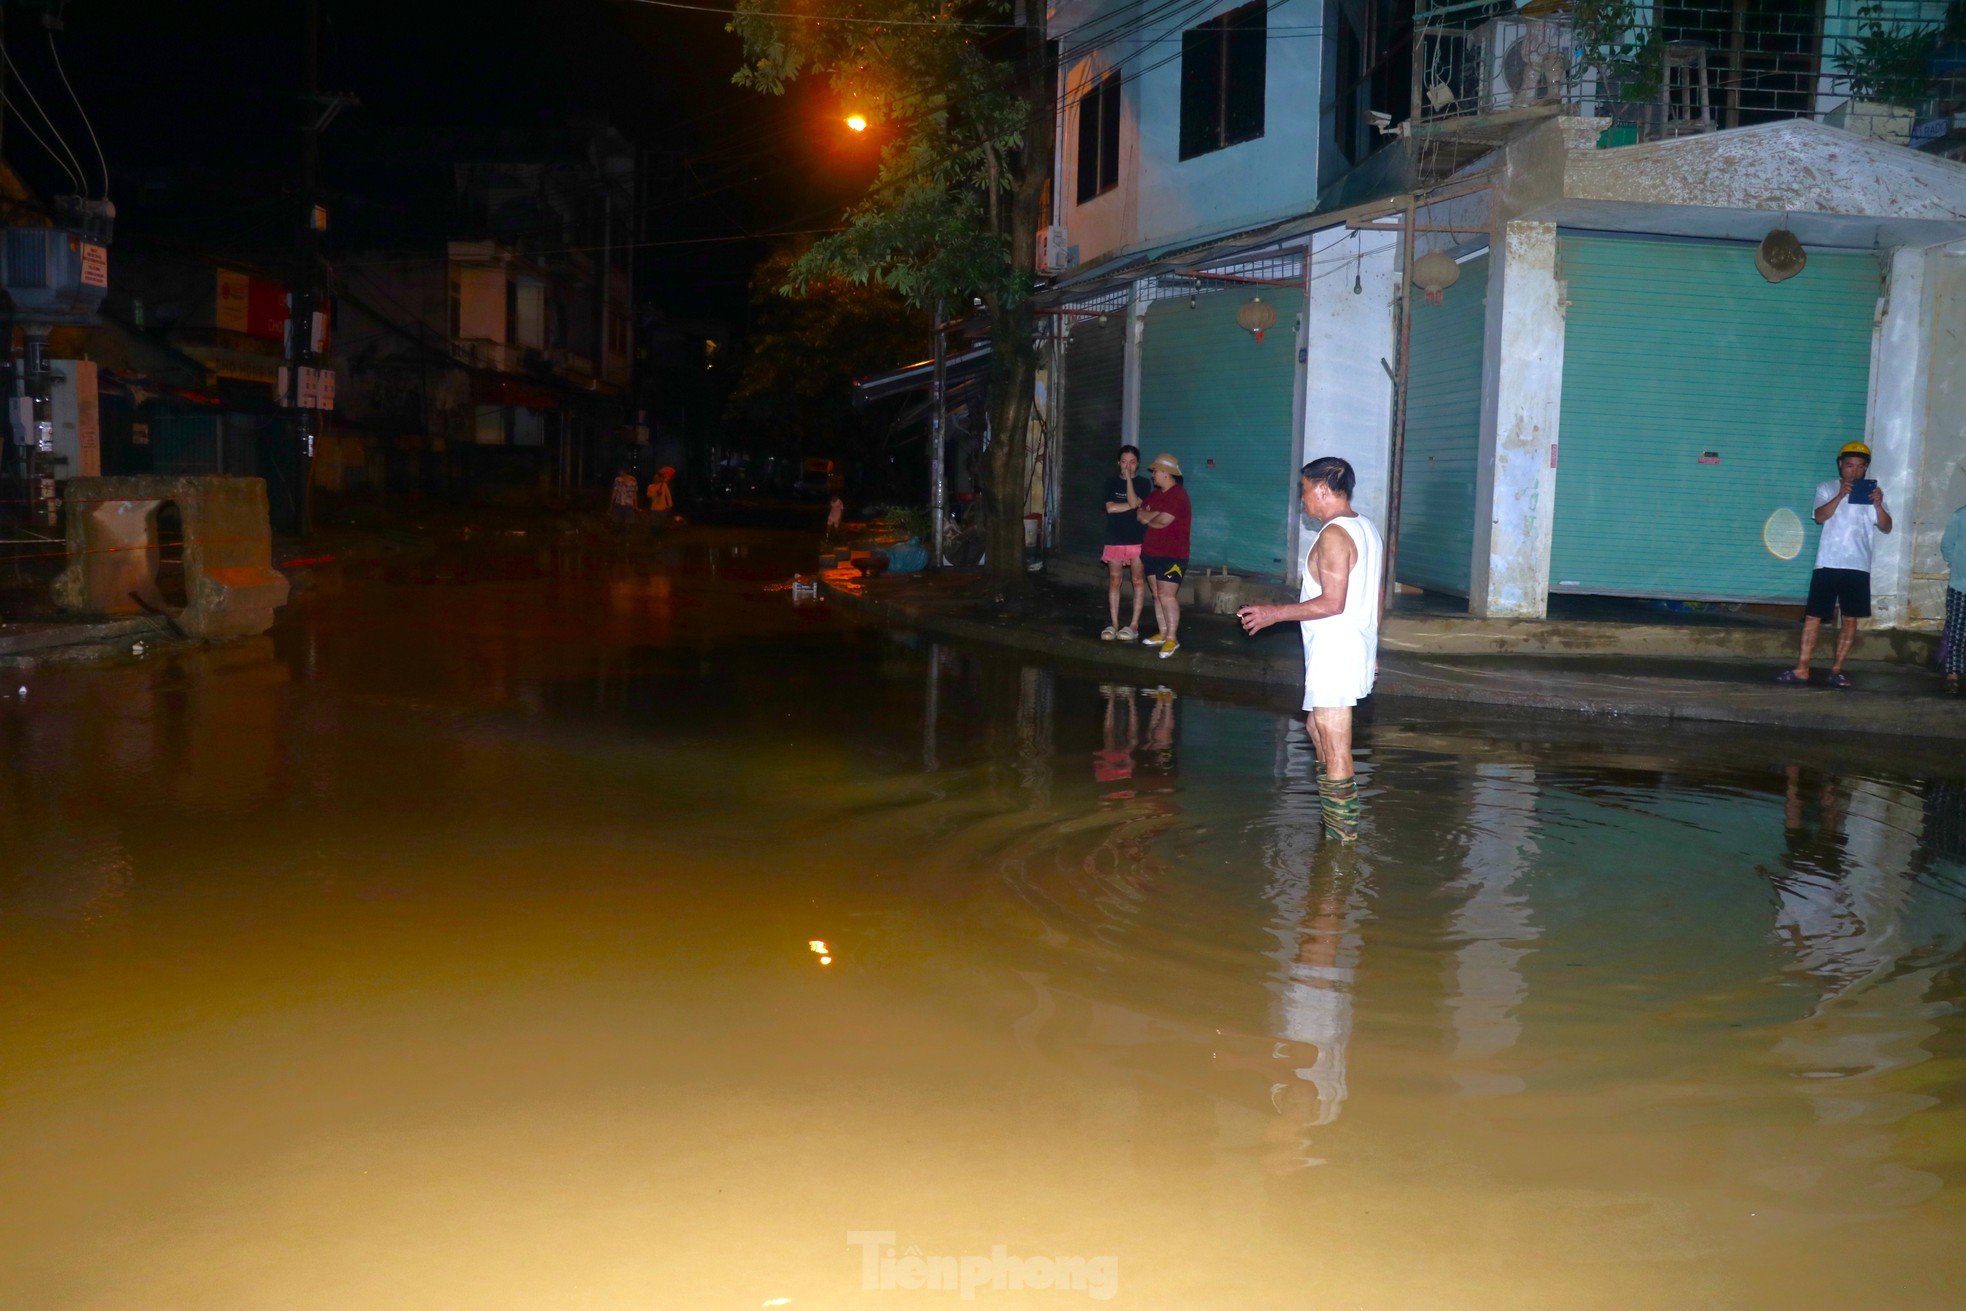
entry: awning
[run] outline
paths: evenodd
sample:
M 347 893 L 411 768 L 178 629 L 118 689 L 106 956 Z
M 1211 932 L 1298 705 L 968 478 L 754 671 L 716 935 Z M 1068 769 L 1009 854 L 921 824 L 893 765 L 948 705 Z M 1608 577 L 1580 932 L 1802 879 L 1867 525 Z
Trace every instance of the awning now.
M 928 360 L 872 375 L 854 383 L 852 402 L 857 407 L 869 402 L 933 386 L 933 360 Z M 952 389 L 958 384 L 986 376 L 990 368 L 991 346 L 986 343 L 947 357 L 946 362 L 946 385 Z

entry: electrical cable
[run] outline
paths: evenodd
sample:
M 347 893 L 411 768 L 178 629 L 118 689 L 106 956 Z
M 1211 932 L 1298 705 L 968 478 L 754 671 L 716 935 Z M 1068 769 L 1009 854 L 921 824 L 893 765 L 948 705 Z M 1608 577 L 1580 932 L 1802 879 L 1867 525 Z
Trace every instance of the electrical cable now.
M 102 198 L 107 200 L 109 191 L 109 174 L 104 154 L 91 122 L 62 65 L 54 39 L 53 30 L 49 28 L 47 36 L 52 61 L 64 86 L 67 90 L 89 135 L 97 155 L 103 178 Z
M 0 92 L 0 103 L 14 111 L 17 121 L 57 164 L 75 186 L 78 192 L 86 189 L 81 180 L 73 171 L 63 157 L 51 147 L 35 128 L 33 123 L 26 113 L 9 97 Z
M 12 60 L 11 55 L 4 44 L 0 44 L 0 59 L 13 74 L 17 83 L 27 95 L 31 103 L 44 120 L 54 138 L 61 146 L 74 166 L 72 172 L 65 163 L 62 168 L 76 184 L 78 191 L 87 190 L 79 160 L 68 146 L 52 119 L 41 106 L 31 87 Z M 22 121 L 26 122 L 26 116 L 21 115 Z

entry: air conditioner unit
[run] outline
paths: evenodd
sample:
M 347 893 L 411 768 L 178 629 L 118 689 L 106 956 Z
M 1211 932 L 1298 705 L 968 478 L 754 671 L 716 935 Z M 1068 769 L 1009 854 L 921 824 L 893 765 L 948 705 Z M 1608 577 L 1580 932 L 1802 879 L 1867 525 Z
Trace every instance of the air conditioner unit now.
M 1574 40 L 1569 23 L 1559 18 L 1511 18 L 1496 19 L 1477 29 L 1473 37 L 1479 76 L 1480 112 L 1491 113 L 1563 102 L 1571 73 Z
M 1055 274 L 1065 271 L 1075 263 L 1067 243 L 1067 229 L 1062 225 L 1049 225 L 1039 232 L 1037 259 L 1038 271 L 1045 274 Z

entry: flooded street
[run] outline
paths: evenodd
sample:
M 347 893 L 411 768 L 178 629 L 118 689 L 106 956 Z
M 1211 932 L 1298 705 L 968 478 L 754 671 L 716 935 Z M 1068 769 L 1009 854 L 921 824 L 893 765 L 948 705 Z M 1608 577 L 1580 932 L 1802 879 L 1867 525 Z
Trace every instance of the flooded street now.
M 1302 724 L 1260 704 L 1114 686 L 874 627 L 772 588 L 811 559 L 809 538 L 691 527 L 655 559 L 538 535 L 453 547 L 432 561 L 374 568 L 300 597 L 267 639 L 96 668 L 9 675 L 0 708 L 0 1307 L 256 1310 L 954 1306 L 966 1293 L 995 1305 L 1495 1311 L 1957 1306 L 1966 1256 L 1966 774 L 1828 743 L 1471 717 L 1418 703 L 1379 706 L 1360 731 L 1365 837 L 1350 851 L 1325 844 Z

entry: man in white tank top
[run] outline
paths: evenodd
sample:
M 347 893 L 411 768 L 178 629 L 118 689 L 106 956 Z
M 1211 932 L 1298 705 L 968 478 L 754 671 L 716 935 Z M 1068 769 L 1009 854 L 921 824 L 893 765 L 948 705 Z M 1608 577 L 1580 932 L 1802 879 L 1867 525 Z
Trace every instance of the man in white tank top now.
M 1358 835 L 1359 806 L 1352 754 L 1352 709 L 1371 692 L 1376 675 L 1384 561 L 1383 541 L 1377 528 L 1350 505 L 1356 473 L 1345 459 L 1326 456 L 1305 465 L 1300 474 L 1300 496 L 1305 513 L 1321 525 L 1306 556 L 1299 602 L 1291 606 L 1246 606 L 1237 612 L 1246 633 L 1253 634 L 1276 623 L 1293 620 L 1301 624 L 1306 664 L 1306 725 L 1317 752 L 1317 777 L 1326 835 L 1351 843 Z

